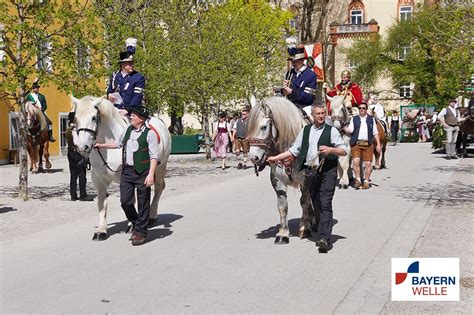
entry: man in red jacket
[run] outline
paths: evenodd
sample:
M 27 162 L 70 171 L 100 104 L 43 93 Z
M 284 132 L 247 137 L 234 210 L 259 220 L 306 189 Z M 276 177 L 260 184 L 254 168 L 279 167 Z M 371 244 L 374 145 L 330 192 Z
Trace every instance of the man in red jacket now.
M 341 74 L 341 82 L 337 84 L 335 88 L 325 93 L 331 97 L 338 95 L 346 95 L 346 107 L 358 107 L 361 102 L 363 98 L 362 92 L 360 86 L 356 83 L 351 81 L 351 74 L 349 70 L 344 70 Z M 330 113 L 330 105 L 327 101 L 328 111 Z M 322 86 L 327 90 L 327 83 Z

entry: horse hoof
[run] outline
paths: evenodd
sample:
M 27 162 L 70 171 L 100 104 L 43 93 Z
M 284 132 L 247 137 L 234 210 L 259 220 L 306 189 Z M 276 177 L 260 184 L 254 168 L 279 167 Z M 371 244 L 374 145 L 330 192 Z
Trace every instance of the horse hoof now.
M 46 169 L 51 169 L 52 166 L 51 163 L 46 163 Z
M 338 188 L 341 189 L 343 187 L 342 184 L 339 184 Z
M 344 189 L 348 189 L 348 185 L 343 185 L 342 188 Z
M 289 237 L 283 236 L 277 236 L 274 243 L 278 245 L 288 244 L 289 242 Z
M 309 238 L 312 236 L 311 231 L 309 230 L 305 230 L 302 232 L 300 232 L 300 239 Z
M 103 232 L 98 232 L 94 233 L 92 240 L 95 241 L 103 241 L 107 239 L 107 233 Z

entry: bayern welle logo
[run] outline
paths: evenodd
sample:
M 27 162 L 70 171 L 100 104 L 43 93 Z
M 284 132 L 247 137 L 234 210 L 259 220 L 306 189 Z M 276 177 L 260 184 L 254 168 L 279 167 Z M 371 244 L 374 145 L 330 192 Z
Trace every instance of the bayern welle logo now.
M 405 301 L 455 301 L 459 300 L 459 258 L 392 258 L 392 300 Z

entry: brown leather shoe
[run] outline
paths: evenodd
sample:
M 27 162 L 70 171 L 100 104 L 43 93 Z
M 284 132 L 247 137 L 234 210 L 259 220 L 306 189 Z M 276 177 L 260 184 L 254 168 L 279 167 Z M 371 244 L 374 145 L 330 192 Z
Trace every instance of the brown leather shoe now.
M 135 246 L 143 245 L 146 241 L 146 237 L 142 234 L 138 232 L 137 231 L 135 238 L 132 239 L 132 245 Z
M 364 184 L 362 185 L 362 189 L 369 189 L 370 187 L 370 185 L 368 181 L 364 181 Z
M 355 189 L 359 189 L 361 187 L 362 183 L 358 180 L 356 179 L 354 183 L 354 187 Z

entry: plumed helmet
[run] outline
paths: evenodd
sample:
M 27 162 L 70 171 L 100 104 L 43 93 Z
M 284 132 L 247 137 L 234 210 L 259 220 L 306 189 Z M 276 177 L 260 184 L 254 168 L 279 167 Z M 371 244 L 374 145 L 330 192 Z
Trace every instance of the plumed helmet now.
M 345 77 L 351 78 L 351 73 L 350 71 L 346 69 L 347 70 L 342 71 L 341 73 L 341 77 L 347 76 Z

